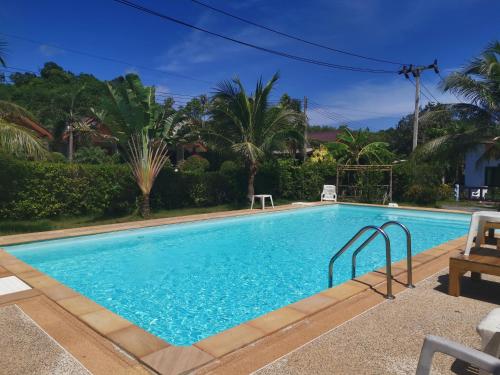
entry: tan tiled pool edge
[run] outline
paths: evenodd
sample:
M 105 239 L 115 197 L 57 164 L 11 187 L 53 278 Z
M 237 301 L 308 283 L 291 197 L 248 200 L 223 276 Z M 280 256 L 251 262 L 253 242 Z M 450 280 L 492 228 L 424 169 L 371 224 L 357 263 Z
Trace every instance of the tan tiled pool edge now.
M 347 302 L 352 298 L 371 293 L 379 294 L 385 284 L 385 275 L 379 270 L 365 275 L 359 278 L 274 311 L 205 339 L 191 346 L 185 347 L 173 346 L 149 333 L 35 269 L 13 256 L 0 249 L 0 276 L 14 274 L 30 285 L 38 290 L 99 333 L 150 367 L 161 373 L 168 374 L 175 374 L 205 366 L 211 362 L 217 364 L 232 353 L 285 330 L 293 330 L 295 325 L 308 320 L 326 310 Z M 422 270 L 423 266 L 456 251 L 465 242 L 464 237 L 441 245 L 414 256 L 414 274 L 426 274 Z M 402 278 L 406 273 L 406 262 L 394 263 L 395 279 L 405 282 Z M 223 216 L 215 214 L 208 217 L 203 213 L 204 218 L 217 218 L 244 215 L 240 210 L 237 214 Z M 395 282 L 394 288 L 397 293 L 404 288 Z M 179 222 L 198 220 L 188 216 L 189 220 Z M 290 205 L 283 210 L 297 207 Z M 60 237 L 67 237 L 67 234 L 60 233 Z M 167 224 L 163 222 L 155 225 Z
M 5 246 L 40 241 L 105 233 L 133 229 L 137 229 L 164 225 L 186 223 L 212 219 L 220 219 L 225 218 L 268 213 L 325 205 L 333 205 L 338 203 L 330 202 L 311 202 L 306 205 L 294 204 L 289 204 L 277 206 L 273 209 L 266 208 L 265 210 L 259 209 L 245 209 L 215 212 L 211 213 L 197 214 L 164 218 L 152 219 L 110 224 L 56 230 L 52 231 L 35 232 L 23 234 L 0 236 L 0 246 Z
M 345 202 L 308 202 L 307 205 L 295 204 L 291 204 L 276 206 L 276 208 L 263 210 L 259 209 L 246 209 L 216 212 L 212 213 L 198 214 L 136 221 L 121 223 L 109 224 L 94 226 L 89 226 L 59 230 L 0 236 L 0 246 L 4 246 L 25 243 L 71 237 L 105 233 L 133 229 L 137 229 L 172 224 L 185 223 L 211 219 L 217 219 L 275 212 L 296 209 L 300 209 L 324 205 L 333 205 L 338 204 L 343 205 L 364 206 L 388 208 L 388 206 L 376 204 L 355 203 Z M 433 208 L 409 206 L 401 206 L 399 207 L 391 207 L 391 209 L 404 209 L 422 211 L 469 214 L 463 211 Z

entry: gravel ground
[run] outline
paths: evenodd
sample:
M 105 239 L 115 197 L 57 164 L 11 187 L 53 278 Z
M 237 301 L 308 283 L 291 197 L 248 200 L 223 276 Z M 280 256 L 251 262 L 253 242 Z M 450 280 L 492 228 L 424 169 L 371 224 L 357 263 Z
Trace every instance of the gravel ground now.
M 488 277 L 479 282 L 467 279 L 462 282 L 462 296 L 457 298 L 447 295 L 448 272 L 446 271 L 419 283 L 415 289 L 398 294 L 395 300 L 386 302 L 359 316 L 263 368 L 256 372 L 256 375 L 327 374 L 414 374 L 424 336 L 430 334 L 446 337 L 469 346 L 480 349 L 480 340 L 475 330 L 476 325 L 489 311 L 500 304 L 500 278 Z M 434 359 L 433 374 L 471 374 L 476 372 L 465 364 L 438 353 Z
M 61 375 L 65 374 L 78 375 L 89 375 L 90 373 L 71 355 L 60 346 L 15 305 L 0 308 L 0 374 L 12 374 L 21 375 L 25 374 L 50 375 Z

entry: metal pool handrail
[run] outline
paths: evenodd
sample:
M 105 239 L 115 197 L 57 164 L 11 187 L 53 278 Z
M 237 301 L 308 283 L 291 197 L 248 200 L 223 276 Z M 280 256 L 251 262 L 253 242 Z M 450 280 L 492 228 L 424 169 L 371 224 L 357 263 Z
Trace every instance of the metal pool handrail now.
M 405 231 L 407 246 L 407 288 L 414 288 L 412 281 L 412 250 L 411 235 L 409 229 L 403 224 L 396 221 L 388 221 L 378 228 L 383 230 L 387 227 L 392 225 L 396 225 L 403 229 L 404 233 Z M 359 253 L 373 240 L 377 237 L 380 232 L 378 231 L 374 233 L 357 248 L 354 252 L 352 256 L 352 278 L 356 278 L 356 258 Z
M 369 230 L 375 230 L 376 232 L 371 236 L 375 236 L 380 233 L 384 238 L 386 247 L 386 269 L 387 287 L 387 291 L 386 298 L 393 299 L 394 297 L 392 293 L 392 283 L 391 260 L 391 250 L 390 241 L 388 236 L 385 231 L 381 228 L 373 225 L 368 225 L 359 230 L 334 256 L 330 259 L 329 266 L 329 288 L 331 288 L 333 283 L 333 266 L 335 261 L 364 233 Z

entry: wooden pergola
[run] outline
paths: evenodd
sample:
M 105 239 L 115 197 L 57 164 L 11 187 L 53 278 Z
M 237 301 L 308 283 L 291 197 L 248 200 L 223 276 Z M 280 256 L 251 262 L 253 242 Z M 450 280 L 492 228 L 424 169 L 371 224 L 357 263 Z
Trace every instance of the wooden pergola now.
M 390 203 L 392 201 L 393 185 L 393 165 L 338 165 L 337 170 L 336 182 L 338 197 L 343 196 L 349 198 L 358 198 L 363 194 L 357 194 L 357 187 L 355 183 L 358 179 L 357 175 L 352 184 L 350 177 L 348 175 L 347 184 L 343 184 L 342 178 L 345 172 L 380 172 L 389 174 L 389 179 L 388 184 L 376 184 L 371 186 L 373 187 L 387 190 L 383 198 L 384 205 L 387 199 Z M 348 193 L 354 192 L 354 195 L 345 195 L 346 189 Z

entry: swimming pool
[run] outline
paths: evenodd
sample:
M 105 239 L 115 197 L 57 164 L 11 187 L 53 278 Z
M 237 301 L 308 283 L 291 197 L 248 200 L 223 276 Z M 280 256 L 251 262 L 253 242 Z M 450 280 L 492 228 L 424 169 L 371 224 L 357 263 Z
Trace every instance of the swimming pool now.
M 176 345 L 188 345 L 246 321 L 319 292 L 328 286 L 328 263 L 331 256 L 363 226 L 370 224 L 380 225 L 389 220 L 396 220 L 408 226 L 413 236 L 413 254 L 466 234 L 470 217 L 466 215 L 397 209 L 342 205 L 331 205 L 287 211 L 154 227 L 5 247 L 8 252 L 146 330 Z M 385 265 L 385 249 L 379 237 L 358 258 L 358 276 Z M 391 238 L 393 261 L 406 258 L 405 238 L 400 228 L 390 226 L 387 230 Z M 334 285 L 350 279 L 350 255 L 345 253 L 335 265 Z

